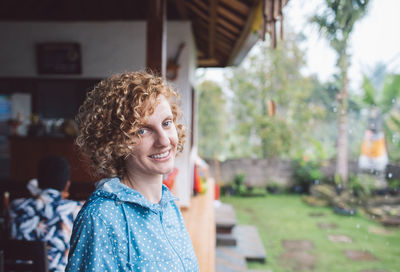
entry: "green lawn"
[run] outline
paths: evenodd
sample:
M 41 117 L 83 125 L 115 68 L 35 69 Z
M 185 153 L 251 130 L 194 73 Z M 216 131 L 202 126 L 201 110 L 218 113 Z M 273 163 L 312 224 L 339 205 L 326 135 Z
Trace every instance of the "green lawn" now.
M 383 228 L 381 225 L 369 219 L 361 213 L 351 217 L 336 215 L 330 208 L 322 207 L 311 207 L 301 201 L 301 197 L 296 195 L 268 195 L 264 197 L 222 197 L 222 202 L 233 204 L 239 224 L 255 225 L 258 229 L 267 253 L 267 264 L 249 263 L 248 267 L 252 269 L 266 269 L 274 272 L 285 271 L 298 271 L 286 268 L 280 263 L 278 258 L 284 251 L 281 240 L 290 240 L 305 239 L 313 242 L 315 249 L 310 251 L 316 258 L 315 271 L 326 272 L 351 272 L 372 269 L 396 272 L 400 271 L 400 229 L 388 229 L 393 233 L 381 235 L 369 232 L 369 228 Z M 342 251 L 347 250 L 365 250 L 371 252 L 380 261 L 350 261 Z M 346 235 L 353 239 L 353 243 L 335 243 L 328 240 L 327 234 L 335 234 Z M 337 229 L 320 229 L 317 223 L 333 223 L 337 225 Z M 324 213 L 319 217 L 311 217 L 309 213 Z

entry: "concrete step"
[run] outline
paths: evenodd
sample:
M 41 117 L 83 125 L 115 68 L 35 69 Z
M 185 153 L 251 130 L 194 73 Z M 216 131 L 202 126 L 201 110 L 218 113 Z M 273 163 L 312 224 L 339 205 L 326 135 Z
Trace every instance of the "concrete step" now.
M 244 257 L 238 250 L 236 247 L 232 247 L 225 246 L 221 247 L 216 247 L 216 272 L 247 272 L 247 268 L 246 261 Z
M 247 261 L 254 261 L 258 262 L 265 263 L 267 257 L 265 248 L 262 242 L 258 231 L 255 226 L 245 225 L 237 225 L 233 230 L 233 234 L 237 240 L 237 248 L 240 253 L 244 256 Z
M 237 244 L 237 240 L 235 236 L 231 233 L 217 233 L 216 236 L 216 245 L 219 246 L 236 246 Z
M 220 202 L 216 202 L 218 203 L 215 207 L 215 211 L 216 229 L 217 233 L 232 233 L 232 228 L 237 224 L 235 212 L 232 206 L 232 205 Z

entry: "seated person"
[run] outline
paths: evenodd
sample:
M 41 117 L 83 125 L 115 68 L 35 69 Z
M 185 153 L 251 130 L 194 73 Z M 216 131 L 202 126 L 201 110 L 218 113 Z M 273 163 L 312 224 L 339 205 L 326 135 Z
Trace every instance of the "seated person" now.
M 68 253 L 70 247 L 69 243 L 74 220 L 83 203 L 77 201 L 67 200 L 70 183 L 70 167 L 66 159 L 59 157 L 46 157 L 39 162 L 38 173 L 38 184 L 41 189 L 35 197 L 24 199 L 17 199 L 12 202 L 9 209 L 11 224 L 11 237 L 16 239 L 29 240 L 37 240 L 46 241 L 48 245 L 48 249 L 49 271 L 65 271 Z

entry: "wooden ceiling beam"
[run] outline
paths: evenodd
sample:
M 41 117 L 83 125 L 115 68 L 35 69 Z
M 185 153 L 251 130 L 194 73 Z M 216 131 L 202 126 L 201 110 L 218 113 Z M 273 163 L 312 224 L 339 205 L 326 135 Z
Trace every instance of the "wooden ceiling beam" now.
M 216 27 L 216 33 L 219 33 L 223 35 L 227 38 L 233 41 L 237 40 L 237 36 L 233 34 L 233 33 L 229 31 L 220 24 L 217 24 Z M 201 30 L 199 31 L 203 31 L 207 32 L 208 30 L 209 25 L 206 22 L 206 21 L 200 18 L 195 18 L 191 20 L 193 21 L 193 22 L 196 26 L 196 28 L 201 28 Z
M 200 58 L 205 56 L 205 53 L 199 49 L 197 51 L 197 57 Z
M 231 47 L 230 43 L 225 40 L 221 39 L 217 39 L 216 42 L 216 44 L 221 46 L 224 47 L 225 50 L 228 50 L 228 53 L 231 49 Z M 205 43 L 208 47 L 208 36 L 205 34 L 202 34 L 198 35 L 198 37 L 200 40 L 204 41 L 204 45 Z
M 265 21 L 268 27 L 268 32 L 273 32 L 273 19 L 283 21 L 282 8 L 287 4 L 288 0 L 161 0 L 166 1 L 168 10 L 175 16 L 170 18 L 186 19 L 191 21 L 196 45 L 203 55 L 199 58 L 217 59 L 220 66 L 227 64 L 228 59 L 236 64 L 254 43 L 253 36 L 249 36 L 250 31 L 249 24 L 249 14 L 252 13 L 255 5 L 263 3 L 263 15 L 266 15 Z M 66 4 L 66 0 L 58 0 L 58 4 L 54 7 L 54 1 L 48 0 L 1 0 L 0 9 L 0 20 L 29 20 L 44 21 L 48 20 L 61 21 L 72 21 L 137 20 L 146 20 L 149 2 L 155 0 L 116 0 L 116 5 L 108 6 L 106 0 L 99 0 L 93 7 L 92 0 L 85 0 L 80 2 L 75 0 Z M 78 12 L 72 13 L 70 6 L 76 5 L 81 8 Z M 283 30 L 279 30 L 276 25 L 276 34 L 282 34 Z M 198 38 L 199 33 L 203 34 L 202 39 Z M 17 1 L 20 5 L 13 3 Z M 33 6 L 34 1 L 38 2 Z
M 234 45 L 227 63 L 228 65 L 232 65 L 235 63 L 235 59 L 237 55 L 238 55 L 244 44 L 248 36 L 252 34 L 250 32 L 254 19 L 255 15 L 256 17 L 257 6 L 254 2 L 253 6 L 250 11 L 245 24 L 239 37 Z
M 247 5 L 240 1 L 236 0 L 220 0 L 221 2 L 222 3 L 226 5 L 226 6 L 230 6 L 238 12 L 245 16 L 247 15 L 249 11 L 249 7 Z
M 217 44 L 221 44 L 225 45 L 228 50 L 228 47 L 230 51 L 232 48 L 232 42 L 226 38 L 220 35 L 218 35 L 216 41 Z
M 227 30 L 232 32 L 234 34 L 238 34 L 240 33 L 240 29 L 239 29 L 235 26 L 231 24 L 224 19 L 220 17 L 218 17 L 217 22 L 227 29 Z
M 231 41 L 231 43 L 237 39 L 237 36 L 228 31 L 220 25 L 217 25 L 216 31 L 216 35 L 218 35 L 218 34 L 223 36 Z M 200 32 L 207 32 L 208 30 L 208 24 L 199 18 L 192 21 L 196 24 L 196 28 L 200 30 Z
M 205 11 L 205 12 L 209 10 L 209 8 L 207 4 L 206 4 L 201 0 L 194 0 L 194 4 L 195 2 L 196 4 L 197 5 Z
M 214 58 L 200 57 L 198 59 L 198 65 L 201 67 L 222 67 L 226 66 L 226 61 L 228 56 L 225 54 L 226 52 L 227 51 L 222 48 L 216 48 L 216 54 Z
M 232 22 L 239 26 L 242 26 L 245 22 L 241 17 L 232 13 L 231 11 L 220 5 L 218 8 L 218 13 L 226 18 Z
M 227 59 L 228 57 L 227 51 L 225 47 L 221 47 L 219 46 L 215 48 L 216 55 L 215 53 L 214 59 L 216 59 L 220 61 L 221 64 L 222 62 L 222 61 Z M 206 40 L 205 41 L 203 36 L 202 38 L 199 39 L 199 43 L 201 47 L 200 49 L 198 50 L 202 52 L 198 54 L 202 54 L 202 56 L 199 56 L 200 58 L 205 59 L 209 58 L 204 50 L 200 50 L 203 48 L 207 49 L 207 46 L 208 44 Z
M 198 19 L 192 20 L 194 24 L 195 24 L 197 29 L 198 29 L 202 32 L 207 32 L 208 30 L 209 25 L 203 20 L 200 18 L 196 18 Z
M 190 2 L 186 2 L 186 4 L 192 11 L 194 13 L 203 19 L 208 22 L 209 20 L 208 14 L 207 16 L 202 10 L 201 10 L 192 3 Z
M 219 66 L 221 65 L 217 59 L 212 58 L 209 58 L 205 59 L 199 59 L 198 62 L 198 66 L 201 67 L 208 67 Z
M 234 35 L 230 32 L 225 29 L 226 28 L 221 27 L 217 27 L 217 33 L 221 33 L 220 34 L 225 36 L 227 38 L 233 41 L 235 41 L 237 38 L 238 37 Z
M 221 49 L 221 51 L 228 52 L 232 49 L 232 47 L 229 43 L 225 42 L 227 41 L 217 40 L 216 44 L 217 46 L 215 47 Z M 214 59 L 217 55 L 217 54 L 214 57 Z
M 183 0 L 177 0 L 176 4 L 177 8 L 178 11 L 182 19 L 187 20 L 189 18 L 187 12 L 185 5 L 185 1 Z
M 210 5 L 209 12 L 210 16 L 209 25 L 209 47 L 208 45 L 209 53 L 209 57 L 213 58 L 214 56 L 214 52 L 216 40 L 216 28 L 217 14 L 217 10 L 218 0 L 210 0 Z

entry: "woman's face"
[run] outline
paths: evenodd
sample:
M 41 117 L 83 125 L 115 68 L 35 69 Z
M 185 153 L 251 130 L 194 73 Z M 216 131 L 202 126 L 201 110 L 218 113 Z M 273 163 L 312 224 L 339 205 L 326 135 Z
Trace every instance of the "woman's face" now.
M 170 173 L 173 169 L 177 149 L 178 139 L 177 131 L 173 120 L 173 116 L 170 105 L 166 98 L 162 94 L 159 98 L 159 103 L 155 108 L 154 113 L 148 117 L 145 123 L 138 132 L 140 139 L 137 139 L 137 144 L 133 146 L 131 156 L 129 156 L 126 162 L 128 170 L 136 175 L 146 176 L 151 175 L 160 175 Z

